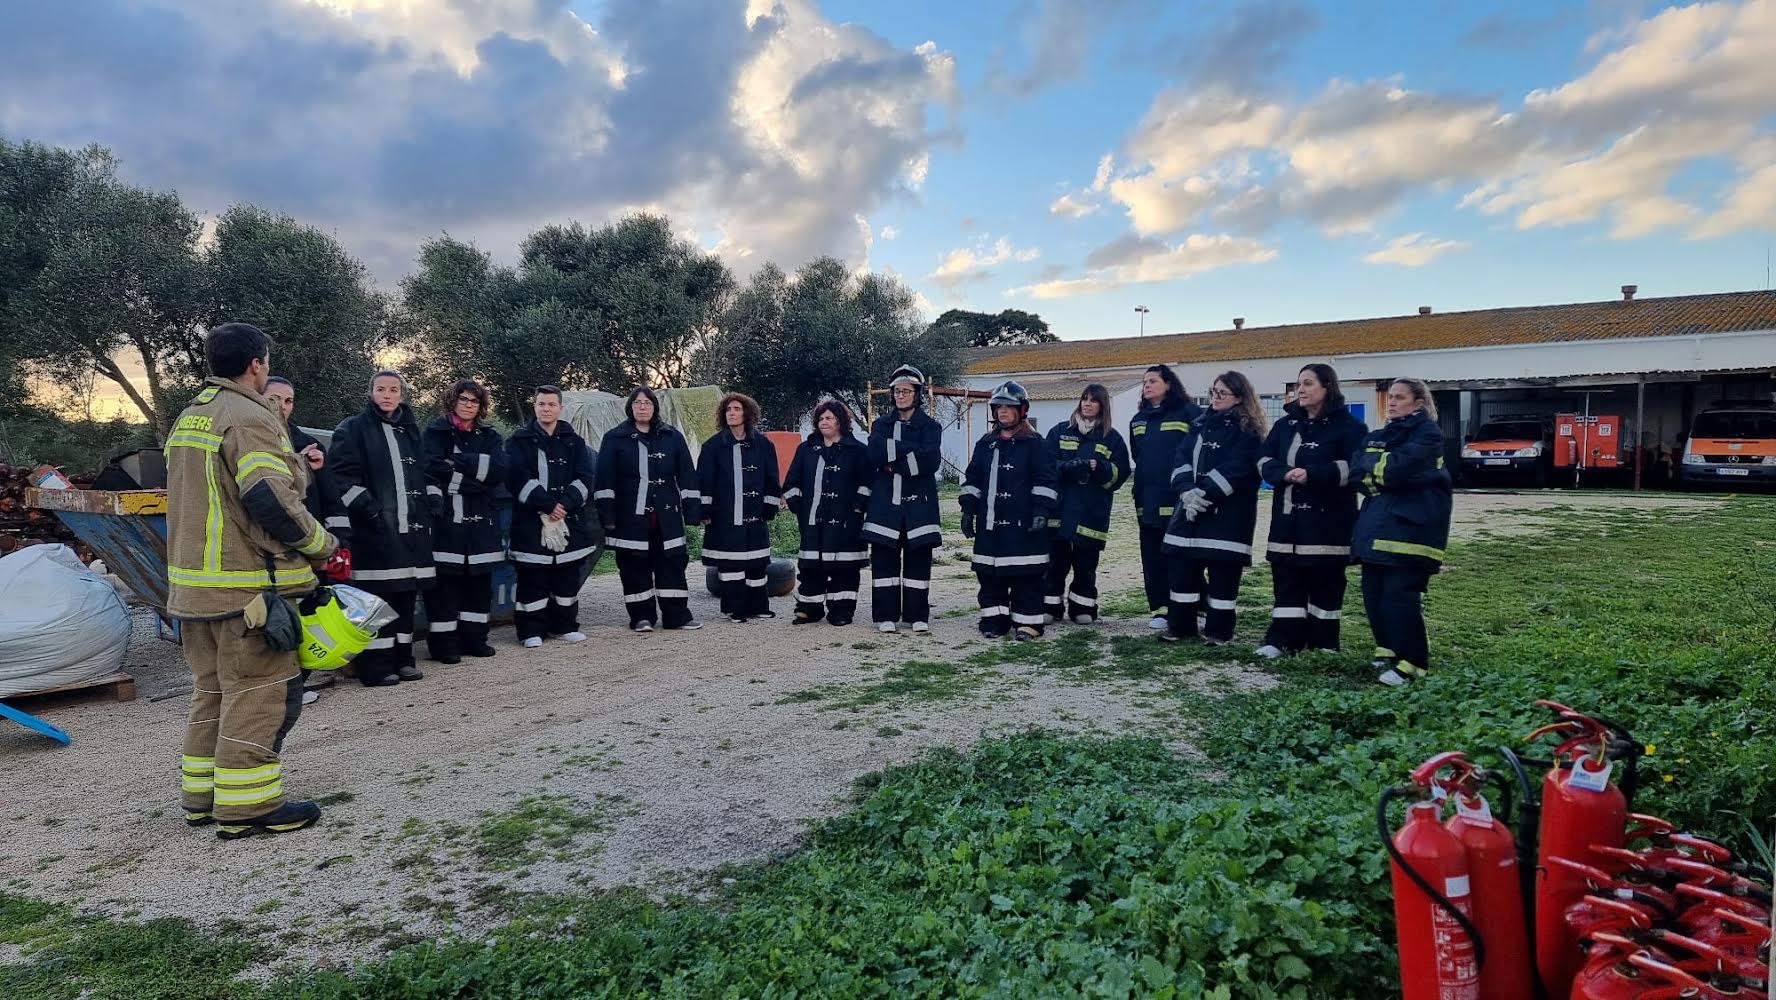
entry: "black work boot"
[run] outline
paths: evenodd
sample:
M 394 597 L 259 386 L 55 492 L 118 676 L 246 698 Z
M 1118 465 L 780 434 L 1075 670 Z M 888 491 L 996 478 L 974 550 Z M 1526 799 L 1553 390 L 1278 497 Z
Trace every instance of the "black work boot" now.
M 251 836 L 255 834 L 271 834 L 291 832 L 312 825 L 320 819 L 321 808 L 313 801 L 286 801 L 278 809 L 266 814 L 246 820 L 217 820 L 217 835 L 219 839 L 232 840 Z

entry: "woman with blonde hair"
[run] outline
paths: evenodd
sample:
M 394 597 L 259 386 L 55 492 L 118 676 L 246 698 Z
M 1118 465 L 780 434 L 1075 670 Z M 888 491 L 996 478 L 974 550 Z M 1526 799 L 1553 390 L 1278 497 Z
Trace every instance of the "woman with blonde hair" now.
M 774 445 L 757 429 L 762 415 L 758 403 L 747 395 L 731 391 L 719 401 L 716 411 L 719 430 L 702 445 L 697 466 L 704 527 L 702 562 L 716 570 L 721 612 L 735 623 L 776 616 L 769 608 L 768 572 L 771 555 L 769 522 L 781 508 L 781 483 Z
M 1422 604 L 1430 577 L 1439 570 L 1445 554 L 1452 511 L 1451 478 L 1445 467 L 1443 435 L 1438 425 L 1436 405 L 1427 386 L 1422 380 L 1401 378 L 1391 383 L 1386 398 L 1388 424 L 1369 433 L 1352 459 L 1352 477 L 1368 498 L 1356 518 L 1351 557 L 1362 565 L 1362 585 L 1365 607 L 1377 645 L 1372 663 L 1382 684 L 1398 686 L 1425 675 L 1429 654 Z
M 1210 410 L 1196 420 L 1177 448 L 1171 479 L 1176 508 L 1162 543 L 1168 557 L 1168 628 L 1158 638 L 1173 642 L 1199 635 L 1198 611 L 1203 612 L 1200 637 L 1212 646 L 1231 642 L 1235 625 L 1238 593 L 1243 569 L 1250 565 L 1259 485 L 1258 462 L 1265 433 L 1265 421 L 1250 381 L 1240 372 L 1229 371 L 1216 378 L 1210 390 Z

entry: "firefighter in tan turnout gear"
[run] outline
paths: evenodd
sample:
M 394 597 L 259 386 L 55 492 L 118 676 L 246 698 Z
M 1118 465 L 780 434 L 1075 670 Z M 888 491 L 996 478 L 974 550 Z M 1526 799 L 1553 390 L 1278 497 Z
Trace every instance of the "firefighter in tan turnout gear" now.
M 296 652 L 272 650 L 266 640 L 263 593 L 272 585 L 285 597 L 308 593 L 318 586 L 316 566 L 334 555 L 338 542 L 306 511 L 303 501 L 309 478 L 308 462 L 294 452 L 282 421 L 262 395 L 269 373 L 271 339 L 255 327 L 231 322 L 211 330 L 204 349 L 212 377 L 176 422 L 167 440 L 169 614 L 180 620 L 183 650 L 193 674 L 194 690 L 182 761 L 182 802 L 187 822 L 194 826 L 216 823 L 222 839 L 298 829 L 316 822 L 321 812 L 315 803 L 284 799 L 280 731 L 300 713 L 302 688 Z

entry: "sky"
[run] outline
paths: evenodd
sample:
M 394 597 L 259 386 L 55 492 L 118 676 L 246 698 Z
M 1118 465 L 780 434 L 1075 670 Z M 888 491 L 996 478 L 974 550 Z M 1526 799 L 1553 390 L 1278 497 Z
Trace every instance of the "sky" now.
M 447 231 L 509 261 L 525 233 L 550 222 L 605 223 L 633 210 L 665 211 L 682 231 L 746 275 L 769 259 L 790 270 L 819 253 L 905 279 L 931 317 L 948 308 L 1037 311 L 1066 340 L 1252 325 L 1611 298 L 1633 283 L 1643 297 L 1764 288 L 1776 220 L 1776 0 L 1726 0 L 1680 5 L 1608 0 L 1570 2 L 1226 0 L 304 0 L 25 0 L 0 36 L 0 135 L 61 145 L 108 145 L 131 182 L 174 190 L 209 217 L 242 200 L 281 210 L 336 234 L 385 287 L 395 287 L 421 241 Z

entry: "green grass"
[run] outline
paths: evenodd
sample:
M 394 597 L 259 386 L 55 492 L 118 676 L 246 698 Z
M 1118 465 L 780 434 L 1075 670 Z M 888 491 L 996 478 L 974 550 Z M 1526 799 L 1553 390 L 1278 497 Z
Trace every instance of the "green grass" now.
M 960 664 L 928 661 L 913 661 L 890 669 L 880 678 L 862 683 L 828 685 L 792 692 L 779 699 L 779 704 L 821 702 L 826 709 L 853 711 L 888 705 L 901 706 L 958 699 L 974 692 L 997 674 L 988 667 L 971 659 Z
M 1276 664 L 1281 687 L 1204 701 L 1166 687 L 1195 718 L 1181 735 L 1206 759 L 1181 758 L 1159 739 L 1066 738 L 1040 732 L 987 740 L 965 755 L 943 752 L 863 781 L 855 810 L 815 827 L 804 849 L 784 861 L 741 868 L 709 897 L 650 899 L 636 891 L 515 899 L 517 918 L 486 941 L 451 939 L 417 944 L 351 973 L 309 972 L 268 988 L 274 1000 L 350 998 L 705 996 L 963 996 L 1348 997 L 1395 992 L 1387 868 L 1376 839 L 1372 807 L 1379 792 L 1438 749 L 1469 748 L 1481 759 L 1548 718 L 1529 702 L 1547 696 L 1618 718 L 1655 746 L 1637 807 L 1757 850 L 1759 835 L 1726 810 L 1767 823 L 1776 810 L 1776 652 L 1769 615 L 1776 602 L 1776 549 L 1766 544 L 1776 502 L 1737 498 L 1699 518 L 1591 510 L 1550 534 L 1458 545 L 1428 599 L 1436 673 L 1406 690 L 1379 688 L 1361 654 L 1308 656 Z M 129 997 L 223 996 L 216 984 L 245 961 L 229 931 L 195 942 L 179 923 L 78 922 L 61 909 L 0 896 L 0 940 L 40 941 L 22 966 L 0 967 L 0 996 L 71 997 L 145 969 Z M 1081 631 L 1046 642 L 992 648 L 958 664 L 910 664 L 869 685 L 836 688 L 831 698 L 875 705 L 954 695 L 953 687 L 1014 661 L 1089 683 L 1164 680 L 1183 654 L 1141 636 L 1111 639 Z M 1347 649 L 1367 645 L 1360 618 L 1347 618 Z M 1241 658 L 1243 650 L 1192 650 L 1191 661 Z M 1248 578 L 1249 612 L 1262 600 Z M 193 947 L 220 949 L 199 963 Z

